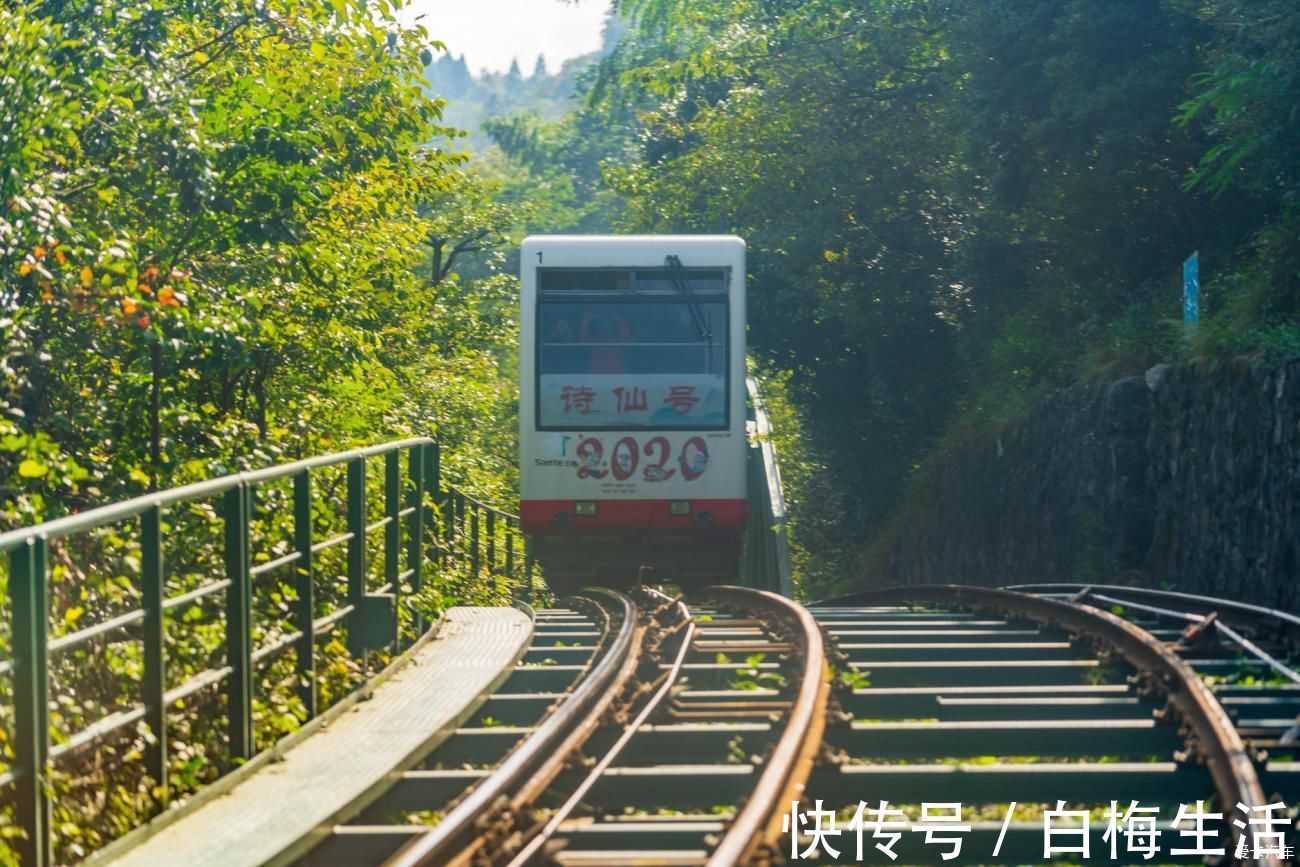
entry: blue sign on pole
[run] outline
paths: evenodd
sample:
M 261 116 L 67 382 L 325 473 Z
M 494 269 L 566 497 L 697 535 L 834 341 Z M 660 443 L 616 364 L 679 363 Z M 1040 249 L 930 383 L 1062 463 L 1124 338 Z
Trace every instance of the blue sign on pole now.
M 1185 325 L 1196 326 L 1199 320 L 1199 253 L 1195 252 L 1183 263 L 1183 313 Z

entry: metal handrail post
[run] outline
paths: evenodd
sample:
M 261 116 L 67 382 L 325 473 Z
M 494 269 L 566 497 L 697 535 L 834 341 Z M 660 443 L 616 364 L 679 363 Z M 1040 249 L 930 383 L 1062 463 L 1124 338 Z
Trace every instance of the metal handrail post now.
M 145 723 L 153 739 L 145 750 L 145 771 L 155 783 L 160 806 L 165 807 L 169 799 L 169 792 L 165 690 L 166 686 L 165 663 L 164 589 L 165 569 L 162 536 L 162 507 L 155 504 L 141 515 L 141 562 L 143 626 L 143 648 L 142 697 L 145 710 Z
M 300 634 L 296 648 L 296 668 L 299 679 L 299 694 L 309 720 L 317 715 L 319 699 L 315 659 L 315 608 L 312 513 L 311 504 L 312 487 L 310 469 L 305 469 L 294 477 L 294 542 L 299 559 L 295 567 L 297 597 L 296 608 L 296 627 Z
M 412 596 L 418 598 L 423 588 L 423 544 L 425 528 L 425 496 L 427 453 L 431 447 L 420 445 L 410 449 L 408 468 L 411 485 L 409 496 L 410 514 L 407 541 L 407 567 L 409 571 Z M 423 617 L 412 607 L 412 629 L 414 638 L 423 634 Z
M 12 604 L 13 627 L 15 734 L 13 771 L 16 777 L 16 819 L 25 836 L 14 842 L 22 864 L 43 867 L 52 863 L 50 837 L 50 801 L 47 786 L 49 748 L 48 615 L 47 583 L 48 543 L 44 537 L 37 537 L 12 550 L 9 588 Z
M 402 602 L 401 549 L 402 523 L 401 519 L 402 503 L 401 491 L 402 483 L 400 452 L 394 451 L 385 455 L 384 512 L 384 581 L 392 598 L 392 623 L 393 649 L 400 651 L 402 642 L 401 606 Z
M 365 652 L 363 637 L 363 610 L 365 593 L 367 548 L 366 527 L 366 463 L 364 457 L 356 457 L 347 463 L 347 530 L 350 535 L 347 552 L 347 586 L 348 604 L 353 607 L 348 619 L 348 648 L 353 657 L 362 657 Z
M 470 514 L 470 580 L 477 579 L 480 569 L 480 510 L 476 507 L 471 507 Z
M 249 490 L 242 481 L 224 494 L 226 533 L 225 564 L 229 584 L 226 591 L 226 658 L 231 672 L 227 681 L 228 737 L 231 762 L 237 762 L 249 759 L 256 753 L 252 714 L 251 622 L 249 556 Z

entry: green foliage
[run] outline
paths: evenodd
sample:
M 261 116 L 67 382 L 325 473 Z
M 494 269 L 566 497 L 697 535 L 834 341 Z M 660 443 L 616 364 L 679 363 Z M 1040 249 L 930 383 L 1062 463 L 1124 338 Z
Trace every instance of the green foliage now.
M 389 0 L 109 0 L 92 4 L 28 0 L 0 7 L 0 416 L 0 530 L 30 524 L 142 493 L 229 472 L 403 436 L 436 435 L 443 446 L 443 476 L 486 499 L 507 502 L 514 490 L 514 282 L 498 273 L 458 274 L 457 251 L 489 252 L 519 220 L 516 206 L 464 171 L 464 156 L 424 146 L 454 135 L 441 126 L 442 101 L 425 96 L 420 76 L 435 46 L 421 27 L 402 27 L 400 3 Z M 134 730 L 96 746 L 96 764 L 61 763 L 54 778 L 56 858 L 72 862 L 140 823 L 157 806 L 141 768 L 143 733 Z M 141 554 L 134 522 L 53 545 L 50 576 L 52 630 L 56 637 L 138 607 Z M 52 736 L 57 743 L 139 696 L 142 661 L 138 639 L 115 634 L 59 656 L 50 672 Z M 220 702 L 210 689 L 174 706 L 170 758 L 174 795 L 183 796 L 216 778 L 225 763 Z M 187 542 L 167 547 L 167 593 L 175 597 L 222 575 L 222 522 L 212 502 L 168 511 L 165 536 Z M 219 595 L 172 611 L 167 620 L 169 688 L 223 663 L 224 625 Z M 262 746 L 299 727 L 305 715 L 289 653 L 258 670 L 254 720 Z M 415 610 L 432 618 L 460 599 L 501 600 L 506 589 L 463 556 L 451 560 L 401 612 L 408 638 Z M 259 489 L 253 528 L 254 563 L 267 562 L 288 552 L 292 493 L 286 484 Z M 282 569 L 259 583 L 253 611 L 255 645 L 265 647 L 293 632 L 293 575 Z M 320 703 L 335 703 L 387 657 L 351 659 L 342 633 L 318 644 Z M 312 527 L 321 539 L 342 531 L 343 472 L 320 472 Z M 343 583 L 323 576 L 316 591 L 321 615 L 338 609 L 347 593 Z M 344 575 L 342 545 L 319 553 L 320 576 Z M 0 736 L 12 737 L 11 711 L 0 710 Z M 371 492 L 384 489 L 380 461 L 368 481 Z M 10 809 L 0 816 L 0 836 L 12 836 Z M 9 643 L 7 618 L 0 618 L 0 647 Z M 379 497 L 371 497 L 372 521 L 381 517 Z
M 1300 121 L 1295 112 L 1296 96 L 1300 91 L 1300 65 L 1296 59 L 1296 47 L 1300 42 L 1300 11 L 1294 4 L 1278 0 L 1263 0 L 1248 4 L 1217 2 L 1204 4 L 1196 11 L 1215 30 L 1216 38 L 1207 46 L 1214 65 L 1194 78 L 1197 86 L 1194 96 L 1184 104 L 1179 120 L 1184 126 L 1206 117 L 1214 133 L 1215 144 L 1203 154 L 1189 180 L 1189 186 L 1205 185 L 1218 195 L 1244 186 L 1294 214 L 1300 189 L 1300 166 L 1294 156 L 1300 148 Z
M 832 667 L 832 682 L 838 688 L 850 691 L 857 689 L 864 689 L 869 688 L 871 684 L 868 672 L 864 672 L 851 668 L 840 668 Z
M 763 652 L 747 656 L 743 665 L 737 668 L 734 679 L 729 682 L 729 689 L 748 691 L 766 689 L 781 689 L 786 684 L 785 677 L 778 672 L 759 668 L 767 656 Z M 729 665 L 731 661 L 726 654 L 718 653 L 715 659 L 717 665 Z
M 1158 361 L 1235 352 L 1293 353 L 1300 291 L 1295 225 L 1300 67 L 1294 47 L 1300 14 L 1282 0 L 1250 5 L 1159 0 L 1030 0 L 1026 2 L 766 2 L 762 0 L 620 0 L 614 7 L 632 26 L 599 68 L 580 118 L 606 121 L 612 139 L 634 144 L 632 158 L 612 153 L 601 161 L 604 181 L 626 205 L 619 227 L 636 231 L 737 232 L 751 250 L 750 341 L 767 369 L 789 371 L 787 393 L 802 415 L 812 471 L 789 473 L 801 501 L 834 502 L 816 517 L 812 588 L 855 568 L 839 553 L 864 535 L 885 532 L 908 485 L 923 483 L 927 455 L 972 435 L 984 435 L 1011 421 L 1046 393 L 1084 378 L 1131 375 Z M 1203 330 L 1189 342 L 1179 327 L 1177 267 L 1194 248 L 1206 263 Z M 548 129 L 518 119 L 495 125 L 502 147 L 525 164 L 533 153 L 553 166 Z
M 420 29 L 401 29 L 388 3 L 379 15 L 355 2 L 254 4 L 233 0 L 183 6 L 157 0 L 104 5 L 92 16 L 40 2 L 1 12 L 10 71 L 0 102 L 12 145 L 0 151 L 4 211 L 0 224 L 4 388 L 0 408 L 15 427 L 0 456 L 7 519 L 11 524 L 276 458 L 408 432 L 438 432 L 427 402 L 454 375 L 462 404 L 492 402 L 510 329 L 500 307 L 512 290 L 501 278 L 483 287 L 449 280 L 457 251 L 490 246 L 514 214 L 457 167 L 462 158 L 419 146 L 438 131 L 441 103 L 423 97 L 418 78 L 428 36 Z M 431 274 L 420 267 L 432 240 L 443 263 Z M 445 366 L 428 363 L 431 345 Z
M 791 400 L 809 419 L 804 431 L 817 463 L 834 469 L 795 499 L 821 502 L 833 488 L 834 523 L 819 530 L 819 538 L 839 537 L 841 550 L 888 504 L 906 470 L 909 447 L 935 432 L 961 383 L 952 315 L 963 302 L 948 297 L 959 282 L 951 267 L 946 235 L 955 202 L 943 184 L 953 143 L 936 138 L 934 124 L 943 107 L 930 101 L 951 78 L 933 33 L 942 10 L 923 3 L 867 5 L 824 1 L 800 4 L 690 4 L 688 11 L 665 3 L 626 4 L 621 11 L 640 16 L 630 33 L 644 47 L 623 52 L 635 64 L 617 73 L 617 91 L 637 88 L 657 102 L 643 117 L 642 151 L 638 164 L 606 172 L 608 182 L 629 201 L 625 226 L 646 231 L 735 232 L 746 238 L 751 250 L 750 340 L 766 368 L 792 371 L 787 387 Z M 838 557 L 818 568 L 828 574 L 845 565 Z
M 436 286 L 453 274 L 457 262 L 473 256 L 479 265 L 488 264 L 488 272 L 494 272 L 504 260 L 504 247 L 511 243 L 513 230 L 531 214 L 531 207 L 526 200 L 517 203 L 509 201 L 504 195 L 500 184 L 488 180 L 482 171 L 456 171 L 453 176 L 454 184 L 444 193 L 422 204 L 421 211 L 427 212 L 425 244 L 430 248 L 429 282 Z M 479 305 L 478 312 L 492 313 L 497 307 L 488 302 Z
M 796 598 L 815 599 L 823 597 L 847 576 L 857 573 L 856 565 L 860 554 L 858 541 L 847 536 L 841 527 L 844 505 L 844 493 L 827 470 L 826 456 L 811 443 L 806 433 L 807 426 L 790 394 L 792 375 L 787 371 L 762 370 L 751 364 L 750 374 L 758 379 L 760 393 L 772 427 L 772 438 L 786 501 L 788 534 Z
M 581 110 L 553 122 L 533 113 L 490 119 L 483 126 L 498 148 L 486 165 L 491 175 L 501 181 L 506 200 L 528 202 L 534 208 L 528 216 L 530 230 L 557 233 L 598 233 L 611 231 L 623 204 L 616 193 L 604 183 L 603 168 L 622 164 L 633 157 L 633 130 L 624 111 L 621 118 Z

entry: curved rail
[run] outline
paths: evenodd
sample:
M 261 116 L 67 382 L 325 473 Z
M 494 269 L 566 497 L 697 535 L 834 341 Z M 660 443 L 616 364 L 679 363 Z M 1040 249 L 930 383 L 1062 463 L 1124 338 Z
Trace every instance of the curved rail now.
M 735 587 L 713 587 L 707 591 L 716 601 L 749 610 L 763 610 L 783 622 L 802 658 L 800 685 L 783 732 L 765 764 L 764 771 L 749 798 L 710 857 L 708 867 L 720 867 L 747 862 L 762 849 L 777 851 L 782 832 L 781 819 L 786 805 L 799 799 L 807 783 L 825 728 L 830 686 L 830 673 L 821 632 L 811 614 L 803 607 L 784 597 L 768 592 Z
M 1146 631 L 1111 613 L 1090 606 L 1012 591 L 959 585 L 923 585 L 853 593 L 830 600 L 825 604 L 922 601 L 943 604 L 956 604 L 1008 613 L 1041 623 L 1065 627 L 1117 652 L 1139 671 L 1150 675 L 1155 686 L 1164 692 L 1194 735 L 1194 744 L 1208 770 L 1225 811 L 1238 804 L 1265 804 L 1263 789 L 1254 765 L 1229 716 L 1208 687 L 1188 664 Z M 1244 862 L 1262 867 L 1280 867 L 1281 862 L 1271 856 Z M 1255 830 L 1253 825 L 1245 831 L 1251 851 L 1255 849 Z M 1235 840 L 1242 832 L 1230 825 Z
M 536 732 L 521 743 L 491 775 L 472 790 L 439 824 L 411 842 L 385 863 L 390 867 L 414 867 L 418 865 L 451 863 L 455 859 L 465 859 L 482 844 L 481 835 L 486 824 L 517 791 L 546 785 L 561 769 L 576 742 L 581 743 L 620 692 L 636 666 L 641 633 L 636 603 L 624 595 L 595 587 L 585 592 L 605 597 L 619 608 L 620 628 L 603 656 L 564 702 L 548 716 Z
M 625 727 L 623 732 L 602 758 L 594 765 L 589 773 L 574 789 L 570 796 L 536 835 L 510 862 L 510 867 L 520 867 L 532 863 L 599 780 L 601 776 L 619 756 L 644 723 L 660 709 L 679 677 L 695 634 L 695 625 L 690 619 L 690 613 L 683 601 L 677 600 L 675 606 L 688 625 L 676 655 L 662 682 L 635 718 Z
M 1088 598 L 1183 622 L 1209 626 L 1271 669 L 1281 678 L 1300 685 L 1300 671 L 1268 653 L 1224 621 L 1224 617 L 1242 617 L 1238 626 L 1255 628 L 1262 622 L 1268 622 L 1294 641 L 1300 640 L 1300 618 L 1287 612 L 1235 601 L 1179 592 L 1096 584 L 1049 584 L 1045 585 L 1022 585 L 1023 591 L 1045 596 L 1068 595 L 1071 601 L 1078 602 Z M 1204 609 L 1209 609 L 1207 613 L 1172 609 L 1136 601 L 1132 596 L 1149 603 L 1153 599 L 1160 602 L 1189 604 Z
M 634 739 L 650 731 L 655 716 L 714 721 L 769 719 L 775 714 L 784 715 L 785 722 L 762 762 L 762 768 L 730 823 L 716 827 L 716 841 L 699 851 L 673 853 L 674 863 L 706 863 L 713 867 L 768 861 L 779 853 L 783 811 L 789 800 L 801 798 L 821 743 L 829 697 L 829 670 L 821 632 L 808 611 L 778 595 L 759 590 L 720 586 L 701 591 L 701 598 L 740 615 L 741 619 L 710 619 L 712 629 L 734 623 L 745 629 L 761 629 L 769 635 L 761 641 L 740 637 L 723 642 L 697 641 L 702 632 L 683 603 L 674 603 L 686 626 L 671 662 L 661 668 L 654 691 L 580 781 L 568 791 L 563 804 L 509 862 L 511 867 L 523 867 L 542 861 L 551 841 L 563 840 L 579 807 L 602 813 L 600 787 Z M 669 701 L 681 688 L 689 655 L 721 650 L 727 643 L 742 653 L 778 651 L 793 660 L 794 694 L 788 699 L 692 704 L 684 714 Z M 619 858 L 633 853 L 603 853 L 604 863 L 622 863 Z M 671 746 L 659 762 L 671 762 Z M 652 858 L 669 858 L 661 851 Z
M 1183 592 L 1119 585 L 1084 583 L 1034 583 L 1032 584 L 1008 585 L 1002 589 L 1018 592 L 1042 595 L 1054 591 L 1060 591 L 1072 594 L 1090 591 L 1099 591 L 1107 593 L 1124 593 L 1172 601 L 1189 602 L 1209 607 L 1215 610 L 1227 610 L 1253 617 L 1262 617 L 1274 620 L 1300 631 L 1300 616 L 1280 610 L 1238 601 Z
M 659 609 L 654 626 L 659 644 L 670 638 L 677 643 L 669 658 L 657 661 L 640 695 L 633 694 L 621 711 L 632 717 L 593 743 L 604 743 L 591 766 L 563 786 L 562 805 L 520 838 L 502 834 L 475 855 L 480 861 L 520 867 L 540 863 L 555 855 L 559 863 L 596 854 L 570 836 L 592 826 L 574 818 L 581 809 L 599 817 L 594 825 L 619 834 L 618 821 L 608 817 L 629 805 L 604 787 L 621 778 L 623 760 L 631 760 L 630 768 L 653 769 L 633 744 L 639 738 L 661 738 L 679 724 L 683 739 L 704 737 L 709 744 L 719 740 L 708 724 L 738 723 L 752 731 L 770 726 L 774 737 L 763 761 L 754 763 L 749 791 L 732 794 L 739 807 L 731 822 L 684 820 L 678 826 L 692 825 L 702 844 L 687 851 L 602 850 L 603 863 L 622 863 L 624 859 L 650 858 L 655 863 L 709 864 L 713 867 L 768 860 L 779 854 L 783 806 L 803 793 L 820 747 L 830 689 L 829 668 L 820 631 L 808 611 L 776 594 L 736 587 L 712 587 L 699 594 L 728 613 L 718 617 L 700 615 L 710 625 L 698 627 L 685 603 L 646 590 Z M 675 699 L 695 673 L 715 666 L 690 664 L 691 656 L 724 651 L 748 653 L 780 653 L 785 660 L 779 667 L 792 679 L 790 697 L 717 701 L 714 692 L 703 702 L 691 701 L 684 712 Z M 512 808 L 519 815 L 547 789 L 550 779 L 544 779 L 512 798 Z M 732 632 L 732 626 L 742 632 L 764 633 L 763 638 L 729 635 L 719 642 L 700 639 L 711 629 Z M 691 785 L 687 765 L 662 765 L 684 785 Z M 683 744 L 659 748 L 697 756 L 700 746 L 688 747 Z M 471 857 L 461 854 L 452 863 L 467 863 Z M 774 713 L 785 717 L 778 733 Z M 668 719 L 665 726 L 650 725 L 655 719 Z M 769 672 L 778 665 L 764 662 Z

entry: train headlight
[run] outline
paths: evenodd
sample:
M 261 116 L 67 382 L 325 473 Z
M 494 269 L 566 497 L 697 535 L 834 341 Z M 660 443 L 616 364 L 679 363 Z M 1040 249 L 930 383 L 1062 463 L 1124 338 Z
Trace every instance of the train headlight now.
M 575 501 L 574 511 L 577 516 L 588 517 L 594 517 L 597 513 L 597 505 L 596 501 Z
M 674 500 L 669 502 L 669 514 L 672 516 L 689 516 L 692 511 L 692 506 L 690 501 L 686 500 Z

